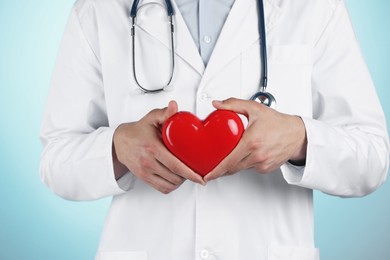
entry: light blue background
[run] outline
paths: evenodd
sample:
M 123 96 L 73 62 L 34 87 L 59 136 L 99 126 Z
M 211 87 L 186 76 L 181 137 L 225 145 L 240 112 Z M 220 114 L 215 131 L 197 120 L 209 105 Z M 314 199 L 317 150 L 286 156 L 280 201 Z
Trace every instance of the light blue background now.
M 93 259 L 110 199 L 93 202 L 69 202 L 55 196 L 40 181 L 38 171 L 41 148 L 38 135 L 44 104 L 55 59 L 66 21 L 73 3 L 73 0 L 19 0 L 0 0 L 0 177 L 0 260 L 28 259 L 54 259 L 58 260 L 81 259 Z M 316 241 L 321 250 L 322 260 L 384 260 L 390 258 L 390 183 L 388 182 L 375 193 L 367 197 L 359 199 L 342 199 L 321 194 L 316 191 L 315 202 Z M 388 123 L 390 119 L 390 105 L 388 101 L 390 90 L 390 38 L 389 34 L 390 18 L 390 0 L 350 0 L 348 3 L 355 28 L 387 116 Z

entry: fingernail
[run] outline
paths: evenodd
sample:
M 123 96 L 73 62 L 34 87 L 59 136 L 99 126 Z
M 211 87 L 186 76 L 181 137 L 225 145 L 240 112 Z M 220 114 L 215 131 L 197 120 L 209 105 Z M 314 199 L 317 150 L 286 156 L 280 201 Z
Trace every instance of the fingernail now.
M 222 101 L 218 100 L 213 100 L 214 103 L 218 105 L 222 105 L 224 103 Z

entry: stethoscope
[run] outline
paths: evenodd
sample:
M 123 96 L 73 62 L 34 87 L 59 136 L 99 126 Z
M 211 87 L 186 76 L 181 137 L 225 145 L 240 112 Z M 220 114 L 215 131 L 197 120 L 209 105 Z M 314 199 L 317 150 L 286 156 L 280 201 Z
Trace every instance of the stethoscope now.
M 136 83 L 143 93 L 152 94 L 162 92 L 168 88 L 171 85 L 174 74 L 175 68 L 174 38 L 174 29 L 173 18 L 174 12 L 172 4 L 170 0 L 165 0 L 166 7 L 169 20 L 170 24 L 171 54 L 171 71 L 169 79 L 167 83 L 163 87 L 154 89 L 150 89 L 145 87 L 141 85 L 137 77 L 136 69 L 135 52 L 135 33 L 136 19 L 138 8 L 139 0 L 134 0 L 131 10 L 130 15 L 132 22 L 131 32 L 132 40 L 132 52 L 133 74 L 134 79 Z M 262 67 L 262 77 L 260 81 L 260 91 L 255 94 L 249 99 L 265 105 L 269 107 L 275 108 L 276 104 L 276 101 L 274 97 L 271 93 L 267 92 L 267 83 L 268 79 L 267 77 L 268 71 L 266 39 L 265 22 L 264 7 L 263 0 L 258 0 L 258 7 L 260 43 L 260 52 Z

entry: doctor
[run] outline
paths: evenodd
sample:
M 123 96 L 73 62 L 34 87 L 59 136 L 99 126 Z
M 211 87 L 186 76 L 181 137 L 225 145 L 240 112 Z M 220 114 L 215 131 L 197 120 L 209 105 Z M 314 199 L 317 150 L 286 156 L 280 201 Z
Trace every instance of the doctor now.
M 129 14 L 132 2 L 127 0 L 106 1 L 78 0 L 74 6 L 64 35 L 53 76 L 40 137 L 45 146 L 41 162 L 41 175 L 44 182 L 58 195 L 71 200 L 92 200 L 108 196 L 113 196 L 96 259 L 160 260 L 193 259 L 319 260 L 319 252 L 313 241 L 313 189 L 344 197 L 363 196 L 372 192 L 384 182 L 388 167 L 389 145 L 385 120 L 373 84 L 356 40 L 343 0 L 295 0 L 264 0 L 268 53 L 269 81 L 267 90 L 277 98 L 276 110 L 247 99 L 258 91 L 261 74 L 257 4 L 256 0 L 201 1 L 172 1 L 174 12 L 175 72 L 172 82 L 166 90 L 155 94 L 143 94 L 132 75 L 135 68 L 138 82 L 152 89 L 167 82 L 171 73 L 171 41 L 164 0 L 144 0 L 139 2 L 135 40 L 136 52 L 132 52 Z M 159 131 L 161 124 L 178 110 L 178 106 L 203 118 L 216 108 L 232 110 L 247 117 L 248 125 L 241 141 L 234 151 L 203 179 L 167 151 L 162 144 Z

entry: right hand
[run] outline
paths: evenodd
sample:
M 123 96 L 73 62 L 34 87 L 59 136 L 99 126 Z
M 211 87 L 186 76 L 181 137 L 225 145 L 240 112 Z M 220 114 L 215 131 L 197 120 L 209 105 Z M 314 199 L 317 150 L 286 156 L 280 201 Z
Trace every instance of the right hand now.
M 177 102 L 171 101 L 166 109 L 154 109 L 137 122 L 125 123 L 119 126 L 114 133 L 113 144 L 114 157 L 133 174 L 160 192 L 167 194 L 178 188 L 186 179 L 204 185 L 205 183 L 202 178 L 169 152 L 162 142 L 161 133 L 161 126 L 166 120 L 178 111 Z M 115 176 L 118 177 L 117 171 Z

